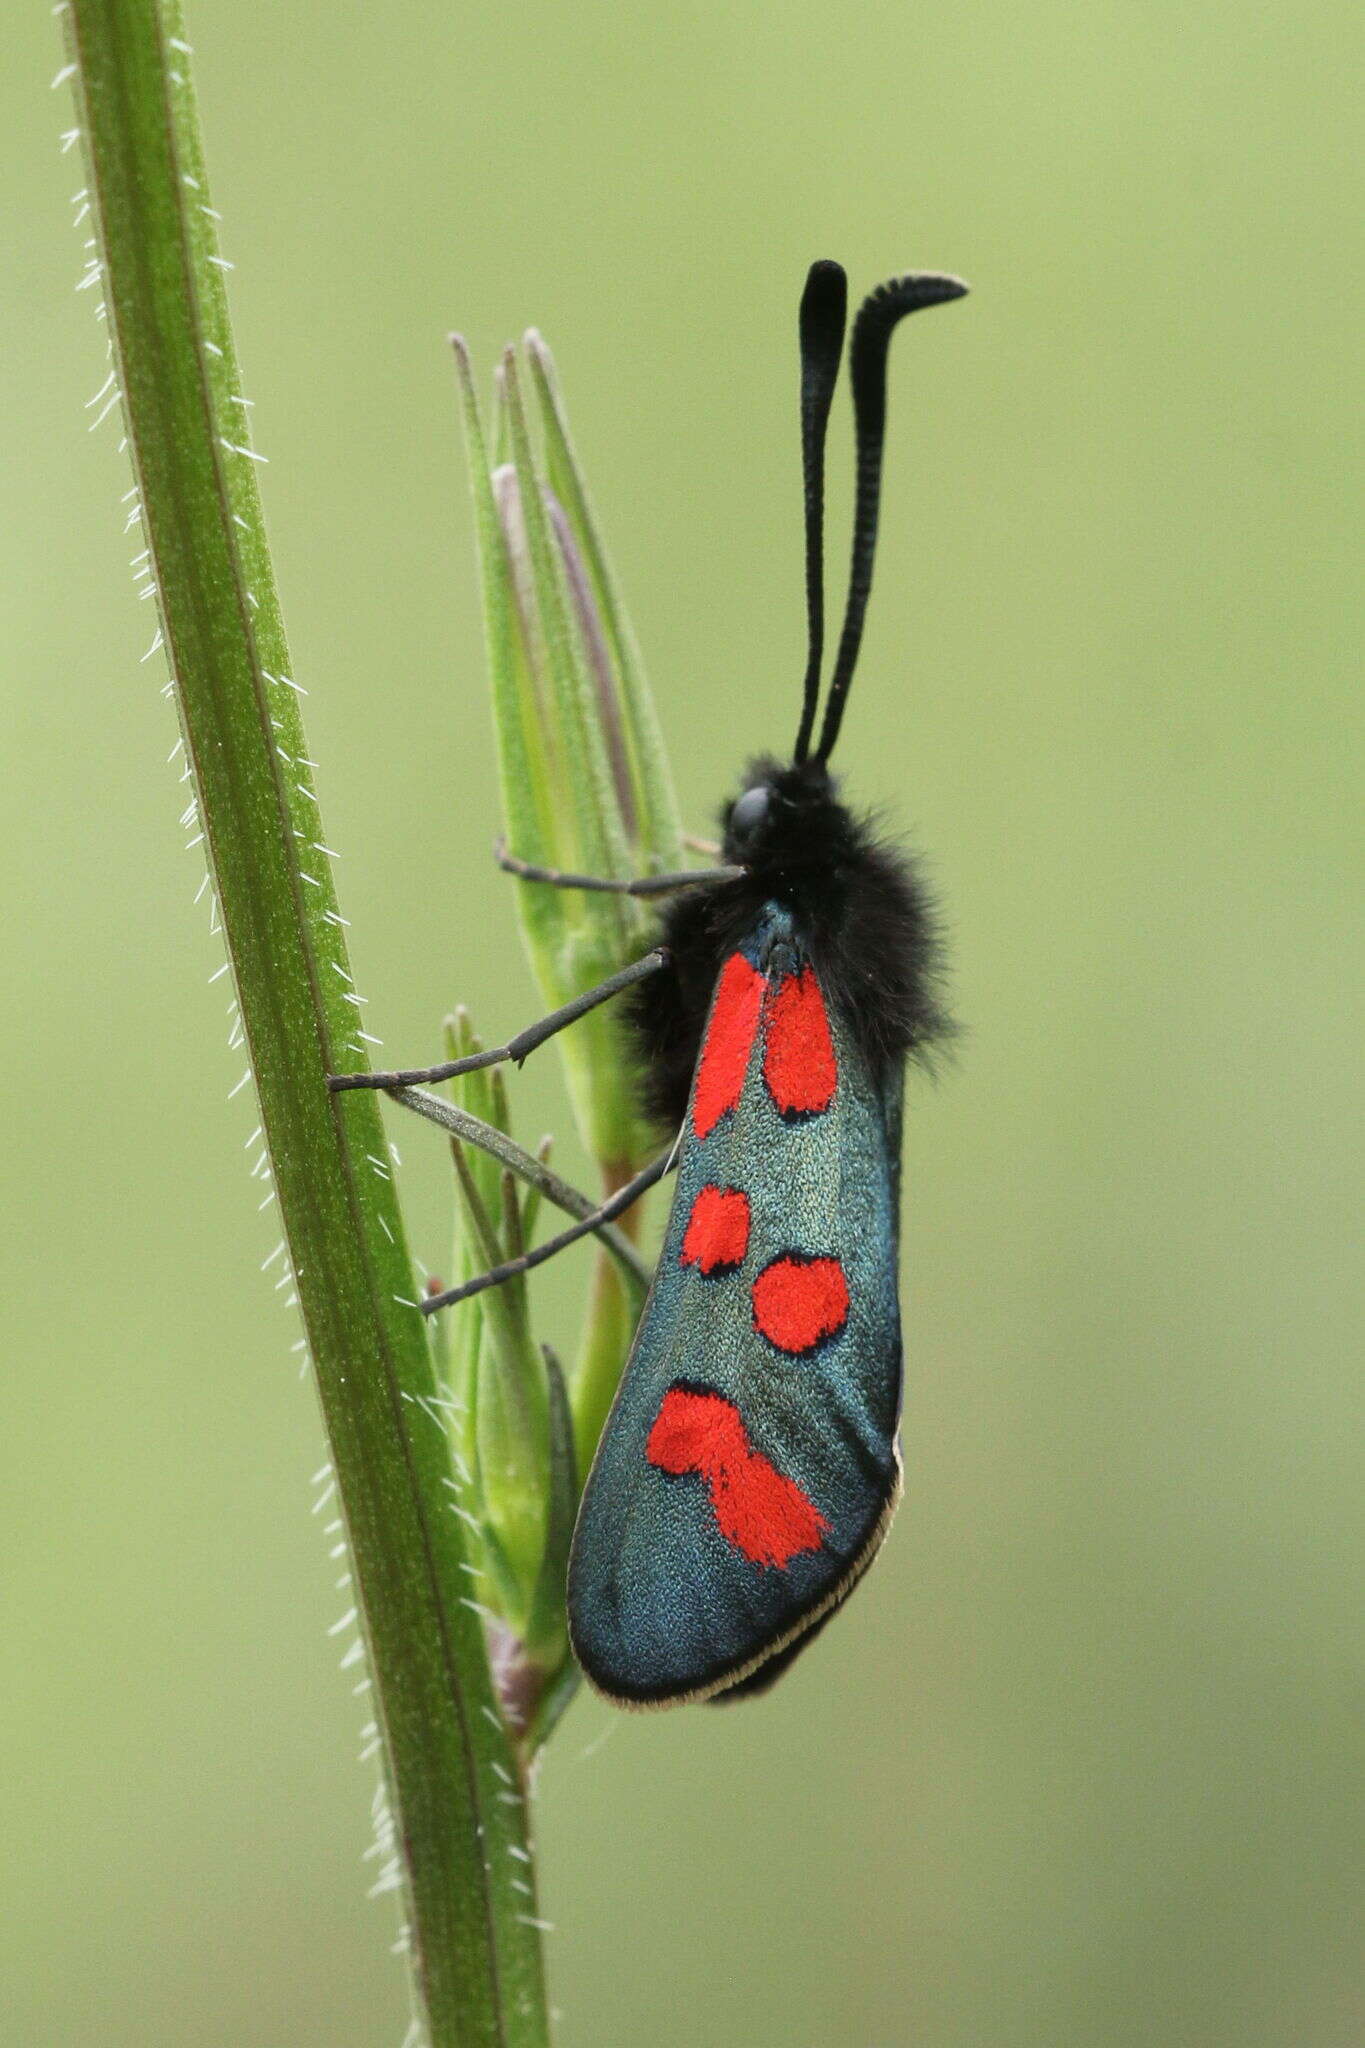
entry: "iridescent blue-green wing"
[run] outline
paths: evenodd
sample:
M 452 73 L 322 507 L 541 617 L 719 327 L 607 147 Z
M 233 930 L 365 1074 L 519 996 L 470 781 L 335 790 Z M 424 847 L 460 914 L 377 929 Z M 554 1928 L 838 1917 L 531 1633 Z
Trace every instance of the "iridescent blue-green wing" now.
M 900 1488 L 896 1439 L 901 1377 L 896 1208 L 899 1077 L 876 1076 L 824 994 L 787 914 L 771 905 L 750 938 L 726 963 L 717 986 L 682 1137 L 676 1190 L 654 1284 L 584 1493 L 569 1566 L 569 1618 L 575 1649 L 592 1684 L 616 1701 L 641 1706 L 704 1698 L 746 1681 L 810 1630 L 848 1591 L 881 1541 Z

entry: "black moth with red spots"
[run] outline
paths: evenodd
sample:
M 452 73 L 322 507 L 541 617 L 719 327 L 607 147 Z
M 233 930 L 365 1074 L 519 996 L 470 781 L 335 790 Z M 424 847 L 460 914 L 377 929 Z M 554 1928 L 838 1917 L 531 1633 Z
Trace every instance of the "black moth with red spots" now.
M 822 545 L 824 438 L 844 340 L 847 286 L 840 266 L 819 262 L 810 271 L 800 315 L 809 648 L 801 721 L 790 763 L 760 758 L 722 814 L 722 860 L 740 873 L 678 895 L 660 918 L 667 964 L 631 992 L 631 1020 L 649 1106 L 668 1130 L 681 1128 L 677 1187 L 654 1285 L 583 1495 L 570 1561 L 568 1599 L 573 1646 L 592 1684 L 622 1705 L 646 1706 L 755 1693 L 785 1668 L 847 1595 L 877 1549 L 898 1498 L 901 1355 L 897 1273 L 901 1096 L 906 1058 L 924 1057 L 949 1030 L 938 996 L 939 955 L 932 907 L 911 860 L 841 802 L 829 767 L 857 657 L 872 574 L 886 418 L 886 366 L 891 333 L 905 314 L 961 296 L 966 287 L 940 274 L 899 277 L 868 296 L 854 322 L 850 354 L 857 446 L 854 534 L 847 608 L 816 742 L 824 638 Z
M 334 1091 L 432 1082 L 526 1054 L 606 999 L 633 990 L 631 1021 L 648 1103 L 676 1139 L 677 1185 L 654 1282 L 580 1501 L 567 1570 L 569 1636 L 588 1680 L 620 1705 L 649 1706 L 754 1693 L 782 1672 L 845 1598 L 877 1550 L 899 1497 L 901 1365 L 898 1277 L 900 1147 L 904 1069 L 949 1030 L 937 996 L 938 955 L 932 911 L 912 862 L 842 803 L 829 770 L 859 651 L 873 568 L 886 423 L 886 367 L 892 331 L 908 313 L 960 297 L 966 286 L 941 274 L 902 275 L 869 294 L 854 320 L 849 356 L 857 444 L 854 522 L 847 605 L 816 739 L 824 651 L 823 446 L 846 333 L 846 279 L 837 263 L 814 264 L 800 305 L 801 409 L 809 644 L 799 728 L 789 764 L 762 757 L 722 816 L 722 869 L 624 880 L 559 873 L 504 853 L 502 863 L 529 885 L 674 895 L 654 949 L 499 1048 L 430 1068 L 329 1076 Z M 426 1315 L 522 1274 L 625 1211 L 667 1168 L 664 1156 L 568 1229 L 457 1287 L 427 1293 L 419 1306 Z

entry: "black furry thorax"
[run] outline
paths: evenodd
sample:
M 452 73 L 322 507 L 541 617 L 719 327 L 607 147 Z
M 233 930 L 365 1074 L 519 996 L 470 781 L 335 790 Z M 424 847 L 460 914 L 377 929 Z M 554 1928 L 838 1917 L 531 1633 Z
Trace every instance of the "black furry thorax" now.
M 742 879 L 685 891 L 662 912 L 660 937 L 670 954 L 668 969 L 640 985 L 632 1005 L 632 1023 L 643 1066 L 648 1107 L 661 1122 L 676 1127 L 683 1115 L 716 979 L 725 960 L 752 930 L 765 904 L 776 900 L 790 910 L 828 1001 L 838 1010 L 876 1072 L 927 1052 L 952 1031 L 940 1001 L 941 951 L 934 907 L 911 857 L 840 801 L 836 782 L 820 762 L 786 765 L 766 756 L 749 763 L 742 789 L 721 811 L 723 860 L 746 869 Z

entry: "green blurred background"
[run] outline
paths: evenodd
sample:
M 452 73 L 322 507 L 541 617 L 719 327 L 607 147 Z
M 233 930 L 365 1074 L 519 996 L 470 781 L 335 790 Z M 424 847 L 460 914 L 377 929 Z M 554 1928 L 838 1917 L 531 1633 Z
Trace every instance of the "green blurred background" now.
M 1355 2048 L 1364 2036 L 1360 1722 L 1359 780 L 1349 765 L 1361 300 L 1346 4 L 850 5 L 331 7 L 197 0 L 189 23 L 287 617 L 370 1023 L 396 1056 L 435 1053 L 440 1014 L 461 997 L 491 1032 L 526 1021 L 536 1002 L 487 848 L 496 826 L 470 527 L 444 331 L 460 324 L 483 356 L 532 320 L 548 333 L 652 674 L 688 814 L 702 824 L 748 748 L 790 741 L 802 655 L 793 313 L 805 263 L 838 254 L 861 287 L 905 264 L 960 269 L 976 293 L 897 342 L 881 574 L 842 761 L 857 796 L 888 806 L 928 851 L 950 915 L 964 1051 L 941 1085 L 915 1084 L 908 1126 L 908 1496 L 884 1560 L 846 1616 L 765 1702 L 632 1720 L 578 1703 L 544 1764 L 538 1821 L 561 2043 L 766 2048 Z M 278 1232 L 257 1210 L 218 961 L 180 829 L 172 717 L 127 570 L 116 423 L 84 430 L 105 365 L 66 204 L 83 173 L 56 145 L 70 118 L 47 6 L 10 9 L 3 76 L 4 582 L 8 1086 L 0 1430 L 4 1768 L 0 1776 L 0 2038 L 31 2048 L 285 2048 L 398 2042 L 406 2011 L 390 1906 L 365 1901 L 369 1766 L 328 1626 L 339 1607 L 307 1484 L 324 1451 L 290 1316 L 257 1270 Z M 440 1145 L 400 1130 L 415 1244 L 439 1259 L 448 1211 Z M 565 1120 L 549 1056 L 517 1083 L 523 1135 Z M 570 1333 L 583 1267 L 541 1282 L 541 1327 Z M 833 532 L 846 530 L 847 419 L 839 408 Z

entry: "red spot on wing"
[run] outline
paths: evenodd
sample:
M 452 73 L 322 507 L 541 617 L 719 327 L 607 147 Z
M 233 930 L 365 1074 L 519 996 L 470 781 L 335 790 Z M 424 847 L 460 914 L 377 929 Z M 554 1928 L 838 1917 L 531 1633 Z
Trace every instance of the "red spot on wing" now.
M 845 1325 L 849 1307 L 849 1293 L 843 1269 L 837 1258 L 825 1257 L 808 1259 L 790 1253 L 774 1261 L 754 1280 L 752 1298 L 755 1327 L 780 1350 L 793 1355 L 805 1352 L 822 1339 L 834 1335 Z
M 698 1139 L 705 1138 L 723 1116 L 738 1104 L 758 1023 L 766 980 L 737 952 L 726 961 L 719 980 L 697 1073 L 693 1102 L 693 1126 Z
M 779 1112 L 817 1114 L 828 1108 L 837 1087 L 837 1065 L 824 1003 L 814 971 L 807 965 L 799 975 L 784 977 L 769 1013 L 763 1070 L 765 1081 Z
M 735 1269 L 742 1264 L 748 1248 L 751 1218 L 748 1197 L 741 1191 L 708 1184 L 700 1189 L 692 1206 L 679 1255 L 681 1264 L 694 1266 L 707 1275 Z
M 718 1526 L 727 1541 L 753 1563 L 785 1568 L 794 1556 L 818 1549 L 830 1525 L 796 1483 L 781 1473 L 763 1454 L 754 1450 L 736 1405 L 714 1392 L 675 1386 L 666 1391 L 647 1441 L 646 1456 L 655 1467 L 676 1476 L 696 1471 L 706 1483 Z

